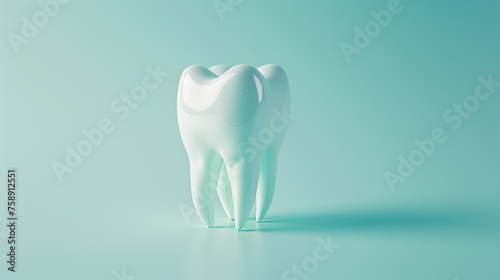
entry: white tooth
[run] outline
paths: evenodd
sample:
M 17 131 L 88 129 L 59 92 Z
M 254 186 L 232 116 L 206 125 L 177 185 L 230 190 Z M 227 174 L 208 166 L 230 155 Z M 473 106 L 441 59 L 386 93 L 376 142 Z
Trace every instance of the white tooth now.
M 177 102 L 178 120 L 181 137 L 189 157 L 191 171 L 191 190 L 195 207 L 202 221 L 209 227 L 214 225 L 213 206 L 216 186 L 223 206 L 229 218 L 234 216 L 236 229 L 243 229 L 256 199 L 256 221 L 262 220 L 269 208 L 275 189 L 278 153 L 286 133 L 288 121 L 283 119 L 283 112 L 288 114 L 290 99 L 288 81 L 285 73 L 281 67 L 274 65 L 266 65 L 257 69 L 242 64 L 232 67 L 217 65 L 209 69 L 199 66 L 190 66 L 183 73 L 180 80 Z
M 229 219 L 234 220 L 234 211 L 232 194 L 228 176 L 226 171 L 225 164 L 223 164 L 221 168 L 219 177 L 218 181 L 217 190 L 221 203 L 226 214 Z
M 190 108 L 196 111 L 201 111 L 205 110 L 209 107 L 214 103 L 218 96 L 222 86 L 234 77 L 237 73 L 232 73 L 225 76 L 217 83 L 213 86 L 213 90 L 206 92 L 204 90 L 205 85 L 201 85 L 196 81 L 188 74 L 185 78 L 183 88 L 184 93 L 182 97 L 185 104 L 189 104 Z
M 277 114 L 285 112 L 290 114 L 290 91 L 287 77 L 284 71 L 281 67 L 274 65 L 265 65 L 258 68 L 260 72 L 267 81 L 267 101 L 272 105 L 269 105 L 271 112 L 267 111 L 267 122 L 265 127 L 270 129 L 273 133 L 273 140 L 266 148 L 261 160 L 260 173 L 256 201 L 256 218 L 257 222 L 262 221 L 270 206 L 274 194 L 277 170 L 278 155 L 288 127 L 288 123 L 277 124 L 275 121 L 279 119 Z
M 226 71 L 232 67 L 225 65 L 215 65 L 211 67 L 208 69 L 216 75 L 219 76 L 226 72 Z
M 258 102 L 261 103 L 262 101 L 263 95 L 263 91 L 262 84 L 257 76 L 253 75 L 256 86 L 256 88 L 258 96 Z

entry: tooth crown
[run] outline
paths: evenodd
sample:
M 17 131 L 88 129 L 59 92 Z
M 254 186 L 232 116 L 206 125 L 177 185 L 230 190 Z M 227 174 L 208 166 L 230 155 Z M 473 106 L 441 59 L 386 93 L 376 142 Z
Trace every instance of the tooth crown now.
M 238 65 L 230 68 L 220 65 L 212 67 L 215 73 L 205 67 L 194 65 L 187 68 L 183 73 L 181 77 L 181 82 L 179 86 L 179 99 L 180 105 L 186 113 L 196 115 L 211 115 L 218 114 L 222 115 L 227 123 L 236 126 L 242 126 L 252 119 L 260 107 L 267 107 L 270 105 L 277 105 L 280 101 L 285 106 L 287 99 L 287 91 L 288 83 L 276 87 L 273 82 L 277 77 L 286 79 L 286 75 L 280 66 L 272 65 L 266 65 L 259 68 L 258 70 L 253 67 L 245 65 Z M 263 74 L 269 75 L 267 78 Z
M 277 117 L 276 112 L 289 111 L 290 96 L 287 77 L 283 69 L 276 65 L 266 65 L 256 68 L 246 65 L 237 65 L 232 67 L 221 65 L 214 66 L 209 69 L 196 65 L 191 65 L 183 73 L 180 79 L 177 102 L 179 127 L 182 139 L 189 157 L 191 170 L 191 186 L 194 203 L 200 217 L 209 227 L 213 225 L 213 193 L 215 186 L 212 182 L 218 182 L 217 190 L 227 214 L 231 219 L 234 215 L 236 228 L 241 229 L 246 221 L 257 194 L 257 219 L 260 220 L 265 215 L 274 191 L 276 160 L 278 152 L 286 132 L 286 123 L 283 129 L 273 131 Z M 267 138 L 256 145 L 250 143 L 261 138 L 264 134 Z M 239 172 L 231 172 L 237 168 Z

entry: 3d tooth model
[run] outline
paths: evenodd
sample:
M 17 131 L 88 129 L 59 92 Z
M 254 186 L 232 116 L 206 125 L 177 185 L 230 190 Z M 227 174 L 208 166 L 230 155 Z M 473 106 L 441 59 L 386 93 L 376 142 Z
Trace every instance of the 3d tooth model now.
M 290 92 L 287 76 L 283 69 L 276 65 L 266 65 L 256 68 L 245 65 L 230 66 L 218 65 L 209 68 L 193 65 L 184 70 L 180 79 L 177 100 L 178 121 L 181 137 L 189 157 L 191 189 L 194 206 L 201 220 L 209 227 L 214 226 L 214 199 L 217 191 L 223 207 L 228 217 L 235 220 L 235 227 L 238 231 L 243 228 L 256 201 L 256 221 L 261 221 L 269 209 L 274 193 L 279 151 L 287 130 L 288 121 L 286 117 L 290 112 Z

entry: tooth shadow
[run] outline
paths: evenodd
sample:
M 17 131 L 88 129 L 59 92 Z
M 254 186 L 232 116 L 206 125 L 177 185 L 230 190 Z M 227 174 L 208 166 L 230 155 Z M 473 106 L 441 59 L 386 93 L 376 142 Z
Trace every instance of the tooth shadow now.
M 300 232 L 329 231 L 383 231 L 406 230 L 420 230 L 481 229 L 494 227 L 498 229 L 500 224 L 499 218 L 487 213 L 482 213 L 462 211 L 436 210 L 432 211 L 426 210 L 398 209 L 363 209 L 365 210 L 347 211 L 343 211 L 328 213 L 318 213 L 275 216 L 259 223 L 255 229 L 249 229 L 245 231 L 277 232 L 281 231 Z
M 214 225 L 212 228 L 216 229 L 229 228 L 234 228 L 234 225 Z

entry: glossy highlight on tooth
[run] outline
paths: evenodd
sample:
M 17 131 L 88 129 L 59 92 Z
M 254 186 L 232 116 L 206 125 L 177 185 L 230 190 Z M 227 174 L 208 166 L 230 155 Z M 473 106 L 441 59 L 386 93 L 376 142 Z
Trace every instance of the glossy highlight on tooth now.
M 256 219 L 259 223 L 268 211 L 274 194 L 279 152 L 291 118 L 290 109 L 290 91 L 287 75 L 280 66 L 269 64 L 256 68 L 246 65 L 227 66 L 219 64 L 208 69 L 197 65 L 192 65 L 185 69 L 180 78 L 177 99 L 177 114 L 180 134 L 189 158 L 191 192 L 194 205 L 200 218 L 206 226 L 213 227 L 215 223 L 214 216 L 214 199 L 218 196 L 228 218 L 234 221 L 236 230 L 242 229 L 246 223 L 254 204 L 256 205 Z

